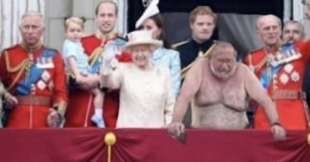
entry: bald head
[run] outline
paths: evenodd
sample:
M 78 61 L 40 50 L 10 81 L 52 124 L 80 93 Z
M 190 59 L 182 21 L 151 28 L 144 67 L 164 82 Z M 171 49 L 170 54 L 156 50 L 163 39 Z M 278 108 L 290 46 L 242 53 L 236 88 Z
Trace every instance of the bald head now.
M 265 16 L 260 16 L 257 20 L 256 24 L 257 32 L 258 37 L 260 38 L 263 44 L 267 47 L 274 47 L 278 45 L 281 39 L 281 21 L 277 16 L 273 15 L 263 15 Z
M 215 47 L 212 52 L 209 59 L 210 61 L 209 67 L 210 67 L 212 73 L 217 79 L 221 80 L 225 80 L 232 76 L 235 70 L 236 64 L 236 52 L 234 48 L 230 43 L 226 42 L 217 42 Z
M 210 54 L 209 57 L 215 57 L 219 55 L 226 55 L 224 54 L 230 55 L 235 58 L 237 55 L 237 53 L 235 49 L 231 43 L 222 41 L 218 41 L 217 40 L 216 45 Z
M 269 15 L 265 15 L 258 17 L 257 22 L 256 20 L 256 25 L 257 29 L 259 29 L 266 24 L 266 23 L 271 22 L 278 24 L 278 26 L 280 26 L 281 28 L 282 24 L 280 18 L 274 15 L 270 14 Z

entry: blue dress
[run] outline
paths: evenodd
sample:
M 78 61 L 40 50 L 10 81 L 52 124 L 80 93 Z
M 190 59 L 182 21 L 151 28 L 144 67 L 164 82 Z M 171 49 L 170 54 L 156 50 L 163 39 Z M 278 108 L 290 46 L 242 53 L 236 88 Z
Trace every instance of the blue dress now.
M 152 63 L 158 66 L 164 66 L 168 68 L 169 69 L 172 82 L 172 86 L 174 95 L 177 97 L 180 89 L 181 77 L 181 68 L 179 52 L 175 51 L 177 50 L 168 49 L 163 47 L 159 47 L 161 48 L 156 49 L 153 54 L 151 59 Z

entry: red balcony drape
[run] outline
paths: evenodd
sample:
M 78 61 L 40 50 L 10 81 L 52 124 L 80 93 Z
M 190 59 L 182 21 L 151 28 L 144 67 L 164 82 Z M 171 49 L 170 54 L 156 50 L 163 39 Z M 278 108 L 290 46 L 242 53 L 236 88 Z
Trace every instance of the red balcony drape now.
M 114 132 L 117 138 L 117 142 L 112 148 L 112 162 L 310 162 L 310 146 L 307 142 L 307 136 L 310 131 L 288 131 L 288 139 L 285 141 L 274 141 L 270 132 L 258 130 L 230 131 L 215 131 L 199 129 L 188 129 L 186 143 L 181 143 L 168 135 L 166 129 L 100 129 L 91 128 L 87 129 L 0 129 L 0 162 L 106 162 L 107 148 L 103 141 L 105 134 L 110 131 Z

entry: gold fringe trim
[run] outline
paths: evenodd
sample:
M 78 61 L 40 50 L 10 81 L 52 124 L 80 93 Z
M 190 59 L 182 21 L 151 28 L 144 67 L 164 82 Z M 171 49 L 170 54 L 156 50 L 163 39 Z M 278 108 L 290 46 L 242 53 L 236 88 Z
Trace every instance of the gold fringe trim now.
M 187 66 L 181 70 L 181 77 L 184 79 L 186 75 L 186 74 L 192 66 L 194 62 L 194 61 Z M 199 57 L 202 57 L 207 58 L 208 56 L 214 48 L 216 45 L 216 43 L 212 44 L 212 46 L 201 56 Z
M 18 72 L 17 76 L 14 78 L 13 82 L 9 85 L 8 90 L 9 91 L 14 87 L 19 80 L 24 70 L 26 69 L 30 62 L 30 60 L 28 59 L 23 60 L 20 64 L 14 67 L 13 68 L 10 64 L 9 56 L 7 55 L 9 55 L 7 51 L 5 51 L 4 54 L 6 65 L 7 70 L 9 73 L 13 73 Z
M 91 54 L 89 58 L 89 62 L 90 66 L 94 65 L 97 60 L 103 51 L 105 49 L 102 47 L 97 47 Z

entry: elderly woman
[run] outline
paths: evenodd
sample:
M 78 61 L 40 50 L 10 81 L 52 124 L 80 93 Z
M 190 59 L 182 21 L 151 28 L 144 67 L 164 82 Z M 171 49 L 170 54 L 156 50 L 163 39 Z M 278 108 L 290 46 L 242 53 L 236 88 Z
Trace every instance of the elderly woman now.
M 209 59 L 201 58 L 197 59 L 186 76 L 185 80 L 175 106 L 175 110 L 173 118 L 173 122 L 169 125 L 169 132 L 178 137 L 184 130 L 184 126 L 181 122 L 189 103 L 192 101 L 192 119 L 193 117 L 192 127 L 197 128 L 236 130 L 246 128 L 248 123 L 246 116 L 246 112 L 249 98 L 251 98 L 264 107 L 265 113 L 267 114 L 273 135 L 274 135 L 275 139 L 283 139 L 287 134 L 279 122 L 278 114 L 272 101 L 255 76 L 244 64 L 236 62 L 236 52 L 231 44 L 224 42 L 218 42 L 210 55 Z
M 152 38 L 151 32 L 143 30 L 141 31 L 135 31 L 129 34 L 129 42 L 126 44 L 125 49 L 132 53 L 132 63 L 120 63 L 116 64 L 103 58 L 102 77 L 102 86 L 111 88 L 112 89 L 120 89 L 120 102 L 119 115 L 117 121 L 117 128 L 126 127 L 132 127 L 157 128 L 164 127 L 170 123 L 172 115 L 174 103 L 174 96 L 172 91 L 169 70 L 164 67 L 155 66 L 150 60 L 152 52 L 157 48 L 162 45 L 162 42 Z

